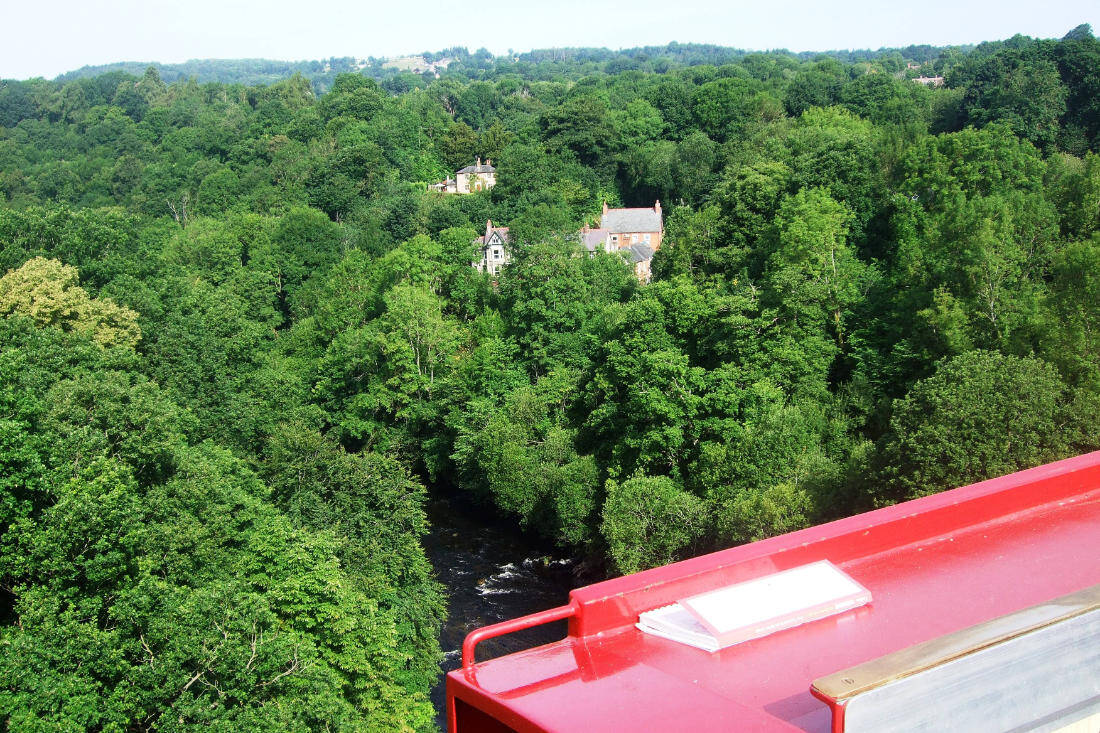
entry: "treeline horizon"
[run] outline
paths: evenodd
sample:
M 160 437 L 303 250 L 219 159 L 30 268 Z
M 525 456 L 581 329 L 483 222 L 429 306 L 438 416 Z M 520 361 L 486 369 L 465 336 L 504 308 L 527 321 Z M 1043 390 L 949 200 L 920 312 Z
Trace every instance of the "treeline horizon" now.
M 978 49 L 987 50 L 996 43 L 945 45 L 912 44 L 901 47 L 882 47 L 878 49 L 832 49 L 817 51 L 791 51 L 783 48 L 752 50 L 713 44 L 672 41 L 662 46 L 642 46 L 613 50 L 603 47 L 548 47 L 515 53 L 495 54 L 482 47 L 472 52 L 466 47 L 457 46 L 437 51 L 425 51 L 388 57 L 368 56 L 364 57 L 334 56 L 322 59 L 298 60 L 255 58 L 197 58 L 175 63 L 155 61 L 121 61 L 85 66 L 58 74 L 50 81 L 65 82 L 119 72 L 138 77 L 152 66 L 167 84 L 193 78 L 198 82 L 240 83 L 248 85 L 269 84 L 300 74 L 311 80 L 318 94 L 327 91 L 336 75 L 343 73 L 358 73 L 378 81 L 411 73 L 383 66 L 388 60 L 417 57 L 433 62 L 443 59 L 455 59 L 454 68 L 441 69 L 439 74 L 469 78 L 485 78 L 497 73 L 509 73 L 514 64 L 535 65 L 547 63 L 585 65 L 584 72 L 603 71 L 616 63 L 628 67 L 668 70 L 674 67 L 732 63 L 751 55 L 782 55 L 802 61 L 830 58 L 846 63 L 878 61 L 888 56 L 903 62 L 925 63 L 966 54 Z M 360 69 L 356 61 L 366 61 L 366 66 Z M 24 80 L 45 79 L 39 75 Z M 1015 39 L 1028 38 L 1018 34 Z
M 920 85 L 900 55 L 853 61 L 760 54 L 691 65 L 628 57 L 470 61 L 443 76 L 335 74 L 325 94 L 302 74 L 265 85 L 163 79 L 155 68 L 59 81 L 0 82 L 0 661 L 0 719 L 8 729 L 430 730 L 445 599 L 421 548 L 428 491 L 455 496 L 550 540 L 605 574 L 639 570 L 1100 448 L 1100 43 L 1084 25 L 1056 41 L 1019 37 L 928 60 L 945 85 Z M 609 206 L 648 206 L 662 201 L 666 231 L 647 285 L 614 253 L 585 254 L 575 233 Z M 447 197 L 425 188 L 477 158 L 494 160 L 498 182 L 490 191 Z M 513 260 L 495 280 L 471 267 L 486 220 L 510 227 Z

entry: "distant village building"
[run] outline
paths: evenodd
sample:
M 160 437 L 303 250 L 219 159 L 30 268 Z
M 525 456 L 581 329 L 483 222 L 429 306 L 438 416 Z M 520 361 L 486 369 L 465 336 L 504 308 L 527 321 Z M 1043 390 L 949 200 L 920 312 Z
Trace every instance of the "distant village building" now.
M 489 190 L 495 185 L 496 181 L 495 169 L 488 158 L 484 163 L 478 157 L 474 165 L 465 167 L 456 172 L 453 179 L 449 177 L 443 181 L 428 185 L 429 190 L 451 194 L 467 194 Z
M 446 57 L 434 62 L 429 62 L 422 56 L 404 56 L 385 60 L 382 65 L 382 69 L 395 69 L 417 74 L 432 73 L 436 79 L 440 77 L 440 70 L 445 70 L 455 59 Z
M 920 69 L 921 64 L 914 62 L 908 62 L 906 68 L 910 70 Z
M 503 266 L 511 263 L 511 255 L 508 249 L 509 227 L 493 227 L 491 220 L 487 220 L 485 234 L 474 241 L 480 247 L 481 259 L 470 264 L 480 272 L 486 272 L 495 277 L 499 274 Z
M 921 76 L 913 79 L 912 81 L 926 86 L 941 87 L 944 85 L 944 76 L 939 76 L 929 77 Z

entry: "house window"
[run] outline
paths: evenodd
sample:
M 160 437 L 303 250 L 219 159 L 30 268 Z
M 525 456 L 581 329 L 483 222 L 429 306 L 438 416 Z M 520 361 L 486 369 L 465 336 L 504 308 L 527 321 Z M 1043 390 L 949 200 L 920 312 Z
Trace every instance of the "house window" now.
M 650 243 L 651 239 L 651 234 L 647 233 L 643 235 L 643 240 L 646 244 Z
M 635 244 L 638 240 L 638 235 L 636 234 L 632 234 L 631 237 L 631 242 Z
M 616 235 L 612 235 L 611 240 L 613 242 L 617 242 L 618 240 L 618 236 Z

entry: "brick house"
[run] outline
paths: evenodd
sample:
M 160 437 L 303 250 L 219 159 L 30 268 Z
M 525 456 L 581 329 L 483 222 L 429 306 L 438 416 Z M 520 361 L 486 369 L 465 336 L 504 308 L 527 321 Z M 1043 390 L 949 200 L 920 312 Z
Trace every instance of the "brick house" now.
M 599 250 L 609 252 L 620 251 L 634 267 L 635 274 L 640 282 L 649 283 L 651 276 L 651 262 L 654 254 L 660 246 L 663 236 L 663 218 L 660 202 L 656 201 L 654 207 L 610 209 L 604 202 L 600 228 L 590 228 L 585 226 L 579 234 L 581 242 L 590 255 Z
M 659 199 L 653 207 L 610 209 L 604 201 L 600 227 L 608 231 L 612 248 L 622 249 L 634 244 L 647 244 L 655 251 L 659 249 L 663 235 L 663 216 Z

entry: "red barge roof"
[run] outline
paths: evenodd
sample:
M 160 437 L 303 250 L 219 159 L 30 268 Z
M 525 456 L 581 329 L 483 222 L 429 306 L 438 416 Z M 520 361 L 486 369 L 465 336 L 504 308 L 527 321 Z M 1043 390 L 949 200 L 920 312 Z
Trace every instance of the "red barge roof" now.
M 810 692 L 813 681 L 890 654 L 1100 584 L 1100 451 L 811 528 L 576 589 L 566 606 L 472 632 L 464 647 L 464 666 L 446 676 L 448 727 L 456 733 L 486 731 L 690 730 L 831 731 L 831 707 Z M 698 593 L 820 560 L 830 560 L 874 594 L 870 605 L 712 653 L 645 634 L 634 627 L 640 613 Z M 569 618 L 568 636 L 561 641 L 474 664 L 472 651 L 479 640 L 560 618 Z

